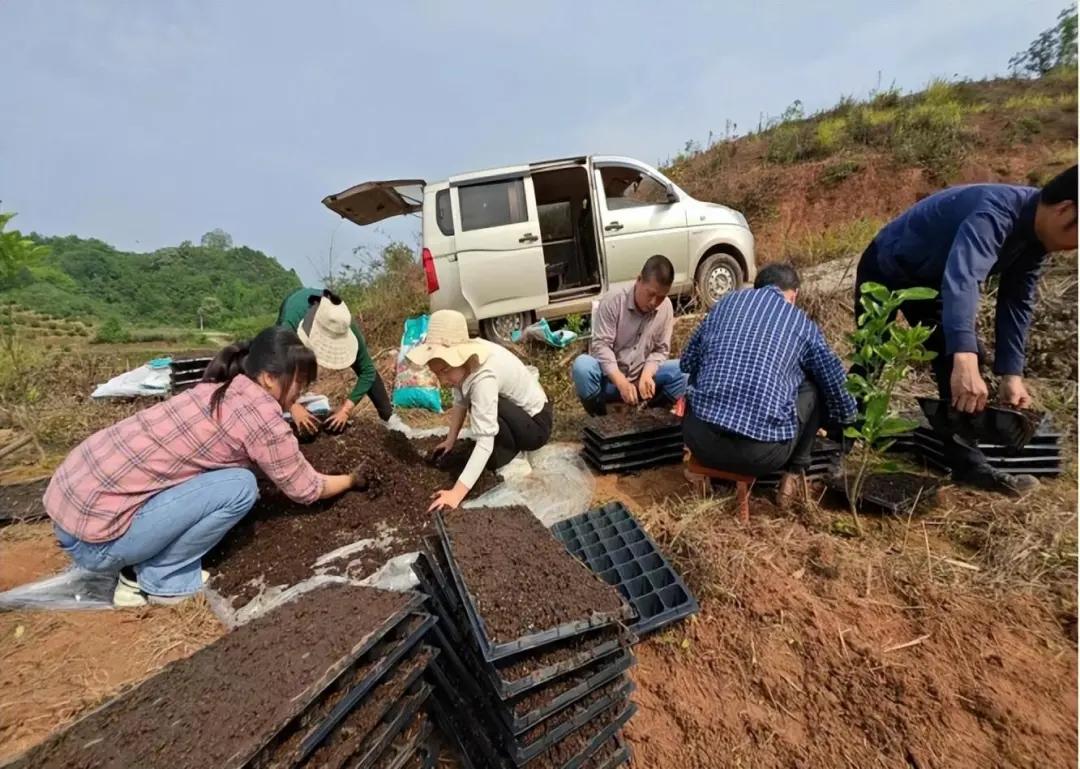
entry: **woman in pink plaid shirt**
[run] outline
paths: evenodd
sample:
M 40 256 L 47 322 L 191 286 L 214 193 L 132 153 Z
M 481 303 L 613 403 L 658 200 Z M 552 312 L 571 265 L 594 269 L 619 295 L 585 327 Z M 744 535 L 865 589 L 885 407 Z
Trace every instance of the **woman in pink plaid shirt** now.
M 317 374 L 316 359 L 292 330 L 275 326 L 259 333 L 251 343 L 237 343 L 222 350 L 208 367 L 202 384 L 90 436 L 65 459 L 45 491 L 44 503 L 60 545 L 80 567 L 94 572 L 120 572 L 113 602 L 118 606 L 140 606 L 146 603 L 175 603 L 200 591 L 206 578 L 200 560 L 253 506 L 258 496 L 254 465 L 293 500 L 307 505 L 365 484 L 361 475 L 322 475 L 301 454 L 296 437 L 282 416 Z

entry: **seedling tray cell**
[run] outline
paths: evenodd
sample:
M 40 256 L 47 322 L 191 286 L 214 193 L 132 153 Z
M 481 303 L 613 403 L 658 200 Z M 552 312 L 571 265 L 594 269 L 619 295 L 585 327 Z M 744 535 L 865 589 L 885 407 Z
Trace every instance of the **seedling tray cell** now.
M 577 636 L 594 629 L 632 618 L 632 609 L 624 604 L 619 610 L 608 612 L 597 612 L 585 619 L 564 623 L 555 627 L 524 635 L 511 641 L 501 642 L 491 642 L 480 615 L 475 597 L 468 591 L 461 573 L 454 561 L 449 538 L 442 515 L 436 512 L 435 519 L 444 557 L 483 657 L 486 661 L 491 662 L 525 651 Z
M 414 649 L 419 642 L 436 623 L 436 618 L 426 614 L 419 626 L 414 630 L 377 665 L 370 675 L 356 685 L 344 696 L 327 716 L 301 743 L 298 761 L 302 762 L 339 726 L 341 722 L 402 659 Z M 433 648 L 432 652 L 437 655 L 438 650 Z
M 654 541 L 621 503 L 613 502 L 574 518 L 555 524 L 551 529 L 552 533 L 563 542 L 569 551 L 607 582 L 617 587 L 621 593 L 635 608 L 637 619 L 628 626 L 640 636 L 695 613 L 699 610 L 698 604 L 682 579 L 662 554 Z
M 524 746 L 515 738 L 506 739 L 505 745 L 515 763 L 522 766 L 541 755 L 570 735 L 584 727 L 602 713 L 617 703 L 628 699 L 635 688 L 635 684 L 628 680 L 609 696 L 601 699 L 588 708 L 538 739 Z
M 514 701 L 505 703 L 504 707 L 498 708 L 497 712 L 504 724 L 512 734 L 518 735 L 529 730 L 544 720 L 610 682 L 630 668 L 635 660 L 628 649 L 623 652 L 595 663 L 601 667 L 579 684 L 551 699 L 540 706 L 519 716 L 515 715 Z
M 422 723 L 419 730 L 414 736 L 403 742 L 404 735 L 399 735 L 383 754 L 379 756 L 374 769 L 403 769 L 421 758 L 426 751 L 426 746 L 432 731 L 432 724 L 422 713 L 418 713 L 406 728 L 411 728 L 419 719 Z

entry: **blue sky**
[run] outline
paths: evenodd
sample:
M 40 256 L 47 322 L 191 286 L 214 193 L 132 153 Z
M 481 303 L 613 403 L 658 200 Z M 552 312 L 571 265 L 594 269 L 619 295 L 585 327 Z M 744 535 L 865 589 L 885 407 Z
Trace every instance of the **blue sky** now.
M 324 270 L 332 239 L 336 263 L 349 262 L 354 245 L 376 247 L 392 237 L 415 238 L 415 218 L 366 229 L 341 221 L 320 204 L 321 197 L 365 180 L 384 178 L 442 178 L 457 172 L 581 153 L 626 154 L 653 163 L 735 121 L 741 132 L 800 98 L 808 111 L 830 106 L 843 94 L 864 95 L 879 84 L 917 90 L 934 76 L 978 78 L 1006 71 L 1008 58 L 1054 22 L 1064 0 L 943 0 L 724 3 L 590 2 L 313 2 L 178 0 L 0 0 L 0 75 L 5 113 L 0 119 L 0 210 L 17 211 L 16 228 L 100 238 L 126 250 L 153 250 L 222 227 L 239 243 L 264 250 L 311 281 Z

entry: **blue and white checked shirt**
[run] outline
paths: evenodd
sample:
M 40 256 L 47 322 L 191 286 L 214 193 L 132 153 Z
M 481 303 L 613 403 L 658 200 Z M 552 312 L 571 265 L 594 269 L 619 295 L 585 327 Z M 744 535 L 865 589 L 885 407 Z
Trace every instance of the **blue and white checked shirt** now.
M 846 372 L 838 356 L 831 350 L 819 328 L 801 310 L 790 304 L 776 286 L 735 292 L 719 300 L 695 332 L 681 356 L 681 369 L 689 375 L 689 405 L 695 416 L 726 431 L 765 442 L 786 442 L 795 437 L 798 427 L 796 400 L 799 385 L 809 376 L 818 386 L 830 419 L 845 424 L 856 416 L 856 402 L 845 388 Z

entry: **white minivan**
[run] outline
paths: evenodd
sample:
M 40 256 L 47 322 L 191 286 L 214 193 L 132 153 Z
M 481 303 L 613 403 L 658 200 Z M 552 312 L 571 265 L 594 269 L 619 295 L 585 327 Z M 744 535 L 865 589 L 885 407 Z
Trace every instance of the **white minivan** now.
M 672 295 L 697 294 L 706 305 L 755 278 L 754 238 L 742 213 L 721 205 L 696 200 L 652 167 L 631 158 L 593 155 L 469 173 L 435 183 L 413 180 L 366 182 L 324 199 L 323 204 L 343 217 L 364 226 L 393 216 L 420 213 L 422 218 L 422 259 L 432 310 L 453 309 L 465 314 L 472 330 L 494 341 L 508 341 L 512 333 L 537 319 L 589 313 L 593 303 L 604 291 L 632 283 L 649 256 L 662 253 L 676 267 Z

